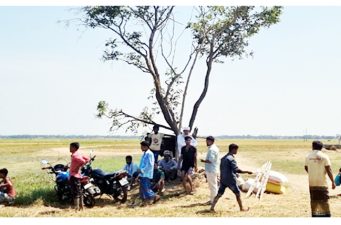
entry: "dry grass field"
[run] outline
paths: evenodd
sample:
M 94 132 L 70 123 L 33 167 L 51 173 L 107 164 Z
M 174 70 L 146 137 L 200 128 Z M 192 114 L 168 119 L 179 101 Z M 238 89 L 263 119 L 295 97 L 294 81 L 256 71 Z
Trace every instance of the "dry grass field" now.
M 129 193 L 128 202 L 124 204 L 119 204 L 104 196 L 96 201 L 96 207 L 76 213 L 67 205 L 58 204 L 53 188 L 54 184 L 53 177 L 40 169 L 40 163 L 41 159 L 47 159 L 51 162 L 68 162 L 70 155 L 68 151 L 68 145 L 72 140 L 46 140 L 42 139 L 22 140 L 0 139 L 0 167 L 7 167 L 18 194 L 16 202 L 14 206 L 0 208 L 0 217 L 142 217 L 285 217 L 310 217 L 309 195 L 307 177 L 303 168 L 305 155 L 311 150 L 311 141 L 305 142 L 301 140 L 216 140 L 222 156 L 227 152 L 227 146 L 231 143 L 237 143 L 240 147 L 236 159 L 241 169 L 255 170 L 269 159 L 273 164 L 273 169 L 287 175 L 289 182 L 286 193 L 282 195 L 266 194 L 260 202 L 253 196 L 247 199 L 243 193 L 242 198 L 245 205 L 251 208 L 249 212 L 239 212 L 234 195 L 228 189 L 217 205 L 215 213 L 207 212 L 209 206 L 201 205 L 208 200 L 209 194 L 207 184 L 204 179 L 196 179 L 196 189 L 194 195 L 184 195 L 181 185 L 176 182 L 168 184 L 166 191 L 158 203 L 144 207 L 131 207 L 130 204 L 137 194 L 135 189 Z M 109 172 L 123 167 L 125 154 L 132 154 L 137 164 L 141 154 L 138 140 L 77 140 L 81 142 L 82 154 L 88 154 L 89 150 L 93 150 L 97 156 L 94 166 Z M 330 192 L 330 199 L 332 216 L 341 217 L 341 199 L 335 195 L 341 192 L 340 186 Z M 326 151 L 331 158 L 334 176 L 338 170 L 341 163 L 341 153 L 334 151 Z M 205 157 L 206 147 L 204 141 L 200 139 L 198 148 L 200 153 L 199 159 Z

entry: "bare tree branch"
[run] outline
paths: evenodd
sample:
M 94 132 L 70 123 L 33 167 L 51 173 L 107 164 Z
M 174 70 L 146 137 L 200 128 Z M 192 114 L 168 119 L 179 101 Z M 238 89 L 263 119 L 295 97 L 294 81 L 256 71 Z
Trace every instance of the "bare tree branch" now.
M 179 128 L 180 130 L 182 126 L 183 116 L 185 105 L 186 98 L 190 80 L 193 70 L 197 61 L 197 58 L 199 54 L 199 51 L 196 51 L 195 57 L 193 61 L 192 65 L 190 69 L 189 74 L 187 78 L 186 84 L 184 89 L 182 101 L 181 110 L 179 121 Z M 191 129 L 193 128 L 190 125 Z
M 123 117 L 118 119 L 124 119 L 128 118 L 132 119 L 124 122 L 123 122 L 119 125 L 114 125 L 116 126 L 120 126 L 121 128 L 124 124 L 125 125 L 130 122 L 135 121 L 140 122 L 146 124 L 154 125 L 158 125 L 163 128 L 165 129 L 172 130 L 171 128 L 161 124 L 154 122 L 156 121 L 150 120 L 144 120 L 140 118 L 133 116 L 120 110 L 120 111 L 117 112 L 117 115 L 112 115 L 104 114 L 102 115 L 110 119 L 114 118 L 114 117 L 118 118 L 119 117 Z

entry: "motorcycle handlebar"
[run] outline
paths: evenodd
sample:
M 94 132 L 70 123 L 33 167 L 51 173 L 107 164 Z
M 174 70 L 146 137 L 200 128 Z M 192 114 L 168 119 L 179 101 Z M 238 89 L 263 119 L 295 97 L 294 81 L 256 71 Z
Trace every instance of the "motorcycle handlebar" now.
M 43 167 L 42 170 L 51 169 L 52 169 L 51 165 L 50 167 Z

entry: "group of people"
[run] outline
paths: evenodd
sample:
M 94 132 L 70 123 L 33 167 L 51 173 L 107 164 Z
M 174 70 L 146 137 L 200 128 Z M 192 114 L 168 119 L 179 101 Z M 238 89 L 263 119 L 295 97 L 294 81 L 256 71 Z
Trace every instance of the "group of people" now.
M 182 183 L 187 194 L 193 194 L 193 189 L 192 174 L 198 170 L 197 165 L 197 156 L 196 141 L 189 133 L 189 128 L 184 128 L 183 134 L 179 135 L 177 140 L 178 148 L 176 152 L 179 156 L 178 160 L 173 160 L 171 151 L 165 151 L 163 160 L 158 161 L 159 152 L 155 148 L 151 150 L 150 146 L 155 146 L 156 141 L 152 141 L 153 145 L 146 141 L 140 143 L 143 154 L 141 158 L 139 166 L 133 163 L 131 155 L 126 157 L 127 164 L 124 168 L 129 174 L 133 178 L 139 177 L 140 187 L 140 196 L 143 201 L 143 205 L 150 201 L 154 203 L 160 199 L 158 193 L 162 193 L 164 189 L 164 181 L 173 180 L 177 178 L 177 172 L 180 171 Z M 218 201 L 224 193 L 227 187 L 235 194 L 240 210 L 246 212 L 249 208 L 243 206 L 240 196 L 240 190 L 237 184 L 237 180 L 238 174 L 247 173 L 252 175 L 252 171 L 245 171 L 239 168 L 234 157 L 237 154 L 239 146 L 235 144 L 230 144 L 228 148 L 228 153 L 219 160 L 219 148 L 215 145 L 215 137 L 209 136 L 206 139 L 207 151 L 206 158 L 199 160 L 205 164 L 205 172 L 208 184 L 210 195 L 210 199 L 206 204 L 211 206 L 209 210 L 213 211 Z M 331 163 L 328 155 L 322 152 L 323 143 L 319 141 L 312 141 L 312 151 L 306 156 L 304 168 L 308 174 L 309 180 L 309 185 L 311 209 L 312 217 L 330 217 L 329 196 L 327 177 L 329 178 L 333 189 L 336 187 L 331 167 Z M 77 210 L 82 201 L 80 191 L 80 168 L 90 159 L 80 155 L 77 151 L 79 147 L 79 143 L 70 143 L 70 150 L 71 154 L 70 179 L 75 195 L 75 203 Z M 6 168 L 0 170 L 0 178 L 4 179 L 4 184 L 0 184 L 0 203 L 4 198 L 10 203 L 14 201 L 15 191 L 11 182 L 7 175 L 8 172 Z M 155 134 L 158 134 L 158 127 L 154 127 Z M 4 187 L 7 189 L 7 193 L 1 192 Z M 218 175 L 220 179 L 218 186 Z
M 163 134 L 159 133 L 159 128 L 156 124 L 153 128 L 153 132 L 150 136 L 149 141 L 142 141 L 140 144 L 143 152 L 139 168 L 136 164 L 132 164 L 132 157 L 127 155 L 126 160 L 127 163 L 123 169 L 128 172 L 133 181 L 139 176 L 140 178 L 140 196 L 144 203 L 150 201 L 156 202 L 161 198 L 158 194 L 164 187 L 164 181 L 175 180 L 179 171 L 184 189 L 186 194 L 192 195 L 194 190 L 192 175 L 198 171 L 197 160 L 197 141 L 190 134 L 190 128 L 186 127 L 183 129 L 183 133 L 177 136 L 177 148 L 175 152 L 175 159 L 172 159 L 172 153 L 167 150 L 163 152 L 164 158 L 158 162 L 160 152 Z M 238 145 L 234 144 L 230 144 L 228 153 L 219 161 L 219 149 L 215 143 L 215 138 L 209 135 L 206 139 L 206 144 L 208 148 L 206 158 L 199 160 L 205 164 L 205 172 L 210 194 L 209 200 L 206 204 L 211 206 L 210 210 L 213 211 L 219 199 L 224 193 L 225 189 L 229 188 L 235 195 L 241 211 L 245 211 L 249 208 L 243 207 L 240 195 L 240 190 L 237 184 L 237 174 L 242 173 L 247 173 L 251 174 L 252 172 L 239 169 L 234 157 L 238 150 Z M 219 169 L 220 171 L 220 185 L 218 185 Z
M 123 169 L 128 172 L 128 177 L 132 186 L 138 178 L 140 187 L 139 192 L 142 200 L 142 205 L 152 202 L 155 203 L 160 199 L 160 195 L 164 190 L 166 181 L 171 181 L 177 179 L 179 173 L 186 194 L 193 194 L 194 191 L 192 177 L 193 173 L 198 170 L 197 161 L 197 142 L 189 133 L 189 128 L 183 128 L 184 132 L 177 137 L 177 148 L 174 160 L 172 152 L 167 150 L 163 152 L 163 159 L 158 160 L 162 138 L 162 134 L 158 133 L 159 126 L 154 126 L 154 132 L 151 136 L 151 141 L 141 141 L 140 146 L 143 153 L 139 165 L 135 164 L 131 155 L 126 156 L 126 164 Z M 245 171 L 239 168 L 234 157 L 237 154 L 239 146 L 235 144 L 230 144 L 228 148 L 228 153 L 219 160 L 219 149 L 215 143 L 215 138 L 209 135 L 206 139 L 207 150 L 206 157 L 199 160 L 205 164 L 205 172 L 209 190 L 209 201 L 205 204 L 210 205 L 210 210 L 213 211 L 218 201 L 224 193 L 227 187 L 235 194 L 240 210 L 246 212 L 249 208 L 243 206 L 240 196 L 240 190 L 237 184 L 237 180 L 238 174 L 247 173 L 252 175 L 252 171 Z M 329 197 L 327 175 L 331 182 L 333 190 L 336 187 L 331 168 L 331 163 L 329 157 L 321 151 L 323 147 L 323 143 L 315 140 L 312 144 L 312 152 L 306 156 L 305 165 L 305 169 L 308 174 L 312 217 L 330 217 L 331 215 L 328 201 Z M 83 209 L 82 191 L 80 182 L 81 176 L 80 170 L 91 158 L 81 155 L 78 150 L 80 146 L 78 142 L 72 142 L 69 147 L 71 155 L 70 176 L 70 183 L 74 198 L 74 205 L 76 210 Z M 4 204 L 12 205 L 15 199 L 16 192 L 8 175 L 8 170 L 5 168 L 0 169 L 0 204 Z

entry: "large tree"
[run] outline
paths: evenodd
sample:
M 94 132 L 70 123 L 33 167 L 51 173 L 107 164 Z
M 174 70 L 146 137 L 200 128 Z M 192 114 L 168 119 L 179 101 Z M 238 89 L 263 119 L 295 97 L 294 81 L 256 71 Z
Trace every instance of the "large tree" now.
M 214 63 L 222 63 L 227 59 L 241 59 L 251 54 L 251 50 L 247 48 L 250 37 L 258 33 L 262 27 L 266 28 L 278 22 L 282 9 L 281 7 L 227 6 L 229 7 L 219 6 L 193 7 L 194 21 L 179 21 L 177 12 L 174 6 L 138 6 L 134 7 L 126 6 L 98 6 L 84 8 L 85 16 L 83 20 L 86 26 L 93 28 L 102 28 L 112 32 L 113 38 L 106 41 L 106 49 L 103 56 L 105 60 L 120 60 L 137 68 L 151 78 L 151 96 L 155 101 L 151 109 L 145 108 L 140 115 L 132 115 L 121 109 L 110 109 L 105 101 L 98 102 L 98 117 L 108 116 L 113 121 L 111 129 L 125 128 L 135 131 L 142 125 L 157 124 L 178 134 L 183 124 L 185 107 L 189 105 L 186 100 L 191 82 L 192 75 L 204 79 L 204 85 L 196 101 L 191 104 L 192 112 L 187 125 L 193 129 L 198 111 L 207 93 Z M 189 50 L 187 54 L 186 60 L 182 60 L 182 64 L 177 61 L 177 45 L 181 36 L 190 32 Z M 205 70 L 202 74 L 193 72 L 200 62 L 205 62 Z M 163 114 L 164 122 L 155 121 L 155 114 Z M 180 54 L 183 59 L 184 53 L 183 49 Z M 183 27 L 179 33 L 179 26 Z

